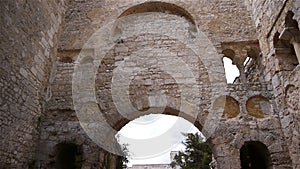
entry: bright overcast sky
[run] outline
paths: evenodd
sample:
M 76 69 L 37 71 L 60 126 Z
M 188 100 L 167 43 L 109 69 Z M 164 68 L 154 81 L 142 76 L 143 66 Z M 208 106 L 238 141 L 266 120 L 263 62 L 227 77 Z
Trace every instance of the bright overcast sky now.
M 227 73 L 225 73 L 227 81 L 227 83 L 233 83 L 236 77 L 238 77 L 240 74 L 238 69 L 237 66 L 232 64 L 232 60 L 226 57 L 223 58 L 223 59 L 225 71 Z
M 185 137 L 181 133 L 194 133 L 198 132 L 200 133 L 198 129 L 191 123 L 182 118 L 174 117 L 176 116 L 160 115 L 148 115 L 132 121 L 125 126 L 119 131 L 121 144 L 128 144 L 128 148 L 130 152 L 131 158 L 129 164 L 130 167 L 133 164 L 170 164 L 170 152 L 175 151 L 184 150 L 185 146 L 181 144 Z M 226 75 L 227 83 L 233 83 L 234 79 L 239 76 L 239 70 L 232 62 L 229 58 L 224 57 L 223 59 Z
M 186 138 L 181 133 L 195 133 L 199 131 L 193 124 L 183 119 L 174 116 L 162 115 L 148 115 L 135 120 L 125 125 L 119 133 L 120 135 L 120 144 L 128 144 L 128 148 L 130 152 L 131 156 L 129 167 L 133 164 L 170 164 L 170 151 L 184 150 L 184 146 L 180 143 Z M 153 152 L 153 154 L 148 154 L 148 152 Z

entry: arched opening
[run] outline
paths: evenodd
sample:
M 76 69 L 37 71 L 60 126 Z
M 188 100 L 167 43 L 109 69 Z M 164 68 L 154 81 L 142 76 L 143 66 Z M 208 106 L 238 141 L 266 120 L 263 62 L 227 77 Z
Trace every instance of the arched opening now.
M 259 57 L 261 52 L 260 51 L 259 47 L 258 42 L 252 41 L 254 42 L 233 43 L 223 43 L 222 45 L 224 57 L 223 59 L 227 81 L 228 83 L 232 83 L 236 82 L 240 83 L 253 82 L 259 82 L 258 76 L 259 77 L 261 73 L 261 66 L 260 59 Z
M 290 71 L 294 69 L 299 63 L 297 59 L 296 53 L 293 45 L 287 40 L 280 39 L 280 34 L 277 32 L 276 32 L 273 39 L 273 44 L 275 49 L 276 61 L 276 67 L 277 71 Z
M 184 17 L 194 25 L 196 25 L 194 20 L 190 13 L 181 7 L 178 6 L 174 4 L 163 2 L 146 2 L 141 4 L 140 4 L 130 8 L 123 12 L 119 17 L 119 18 L 133 14 L 149 12 L 155 12 L 168 13 Z
M 293 11 L 288 11 L 286 15 L 285 22 L 285 27 L 281 34 L 277 33 L 275 33 L 274 38 L 274 46 L 276 49 L 276 54 L 278 58 L 279 56 L 279 62 L 283 62 L 285 66 L 284 68 L 289 70 L 293 70 L 298 64 L 299 66 L 300 54 L 300 34 L 299 27 L 297 21 L 293 19 L 294 15 Z
M 236 65 L 234 64 L 232 59 L 228 57 L 223 57 L 223 61 L 225 72 L 226 79 L 228 84 L 232 83 L 237 82 L 239 77 L 240 77 L 240 71 Z
M 179 151 L 183 152 L 186 148 L 182 143 L 186 141 L 189 136 L 182 133 L 198 133 L 200 137 L 199 138 L 199 143 L 206 141 L 205 136 L 190 122 L 182 118 L 171 115 L 157 114 L 151 114 L 136 119 L 130 122 L 126 125 L 119 131 L 117 135 L 119 139 L 119 143 L 128 146 L 130 161 L 129 166 L 133 165 L 132 169 L 138 166 L 139 167 L 150 167 L 150 164 L 153 168 L 158 167 L 166 167 L 173 161 L 175 156 Z M 210 155 L 210 162 L 211 160 L 211 153 Z
M 55 168 L 58 169 L 81 169 L 82 163 L 83 162 L 82 155 L 82 151 L 80 147 L 74 144 L 70 143 L 61 143 L 56 146 L 56 157 Z
M 240 150 L 240 154 L 241 166 L 242 169 L 267 169 L 271 168 L 272 164 L 270 154 L 267 147 L 262 143 L 257 141 L 248 141 L 250 142 L 245 142 L 245 143 Z

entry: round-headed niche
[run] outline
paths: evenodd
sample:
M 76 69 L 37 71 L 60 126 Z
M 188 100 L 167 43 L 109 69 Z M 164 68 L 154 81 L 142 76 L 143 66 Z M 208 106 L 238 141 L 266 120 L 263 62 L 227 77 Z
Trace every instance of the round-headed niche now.
M 254 96 L 248 99 L 246 103 L 246 108 L 248 112 L 248 114 L 256 118 L 263 118 L 267 115 L 270 114 L 271 110 L 271 105 L 268 99 L 260 95 L 256 95 L 258 96 Z
M 241 166 L 242 169 L 267 169 L 271 168 L 272 164 L 270 154 L 268 148 L 262 143 L 258 141 L 248 141 L 250 142 L 245 142 L 245 143 L 240 150 L 240 154 Z
M 213 105 L 213 109 L 218 111 L 222 110 L 223 111 L 222 116 L 222 118 L 233 118 L 237 117 L 240 113 L 240 109 L 238 101 L 236 101 L 233 97 L 229 96 L 222 96 L 218 98 L 217 98 L 214 103 Z
M 82 151 L 80 147 L 75 144 L 69 143 L 61 143 L 57 145 L 56 146 L 56 154 L 55 165 L 55 169 L 81 169 L 83 160 L 82 157 Z

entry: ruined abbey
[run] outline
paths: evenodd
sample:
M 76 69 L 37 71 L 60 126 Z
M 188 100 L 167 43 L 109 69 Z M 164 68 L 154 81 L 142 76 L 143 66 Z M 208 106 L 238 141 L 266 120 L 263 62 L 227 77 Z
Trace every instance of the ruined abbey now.
M 115 135 L 127 123 L 141 116 L 158 113 L 179 116 L 191 122 L 203 133 L 211 147 L 217 169 L 300 169 L 300 113 L 299 108 L 300 88 L 300 0 L 110 0 L 0 0 L 0 90 L 0 169 L 67 169 L 71 168 L 94 169 L 116 169 L 118 150 L 115 145 Z M 223 57 L 230 58 L 239 70 L 240 76 L 232 83 L 226 83 Z

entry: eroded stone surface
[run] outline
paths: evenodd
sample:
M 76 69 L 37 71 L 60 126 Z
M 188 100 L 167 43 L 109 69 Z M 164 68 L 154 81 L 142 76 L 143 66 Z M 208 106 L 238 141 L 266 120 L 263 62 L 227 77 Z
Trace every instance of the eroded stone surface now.
M 95 91 L 96 98 L 87 100 L 85 110 L 100 108 L 105 122 L 115 131 L 120 130 L 125 124 L 153 108 L 167 107 L 158 113 L 180 115 L 196 125 L 209 139 L 219 169 L 240 169 L 240 150 L 245 142 L 258 141 L 266 145 L 270 153 L 273 168 L 300 168 L 299 86 L 299 67 L 297 39 L 300 23 L 300 4 L 298 0 L 283 1 L 277 0 L 217 0 L 213 1 L 205 0 L 166 0 L 162 2 L 148 3 L 144 0 L 130 1 L 89 1 L 85 0 L 67 1 L 13 1 L 5 0 L 0 2 L 1 20 L 0 113 L 1 130 L 0 166 L 6 168 L 54 168 L 56 159 L 55 147 L 61 143 L 72 143 L 81 147 L 84 157 L 83 168 L 103 168 L 108 158 L 112 160 L 110 167 L 114 168 L 116 158 L 107 153 L 90 139 L 78 121 L 75 111 L 77 102 L 72 95 L 72 83 L 75 68 L 80 64 L 94 66 L 96 62 L 101 61 L 95 69 L 85 68 L 89 70 L 95 70 L 95 76 L 87 73 L 85 85 Z M 222 61 L 223 54 L 232 59 L 238 66 L 242 74 L 235 84 L 225 84 L 224 72 Z M 100 38 L 106 38 L 109 49 L 97 48 L 93 46 L 82 51 L 83 46 L 96 31 L 112 22 L 111 28 Z M 139 114 L 121 112 L 115 103 L 118 96 L 124 96 L 122 89 L 128 81 L 128 101 Z M 130 69 L 128 77 L 122 76 L 120 66 L 124 69 Z M 206 122 L 211 120 L 210 128 L 216 127 L 213 133 L 207 130 Z M 246 57 L 253 58 L 249 64 L 242 65 Z M 210 119 L 212 114 L 217 116 L 218 123 L 214 125 L 215 119 Z M 203 34 L 207 36 L 212 46 L 208 46 L 207 40 Z M 222 101 L 213 102 L 220 96 Z M 93 76 L 95 81 L 89 84 Z M 219 82 L 224 85 L 218 88 Z M 119 84 L 114 86 L 113 80 Z M 111 141 L 110 135 L 106 141 Z M 139 14 L 132 19 L 132 15 Z

